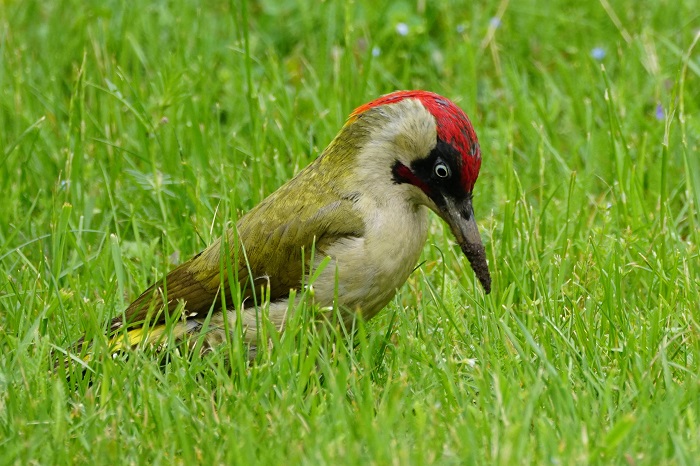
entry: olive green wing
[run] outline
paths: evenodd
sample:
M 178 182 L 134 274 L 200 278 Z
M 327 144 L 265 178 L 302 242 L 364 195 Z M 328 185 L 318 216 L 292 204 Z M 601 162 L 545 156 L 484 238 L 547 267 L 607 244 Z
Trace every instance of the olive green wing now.
M 221 294 L 225 294 L 227 306 L 232 300 L 227 280 L 222 280 L 222 251 L 230 251 L 232 258 L 237 249 L 237 276 L 244 298 L 252 296 L 254 291 L 260 296 L 260 287 L 269 287 L 269 300 L 274 301 L 286 298 L 291 290 L 300 288 L 304 273 L 308 273 L 313 247 L 316 255 L 324 253 L 330 245 L 343 238 L 364 236 L 365 224 L 355 205 L 359 194 L 339 192 L 332 180 L 317 174 L 312 164 L 241 218 L 237 224 L 236 231 L 230 230 L 227 235 L 228 247 L 223 246 L 221 238 L 192 259 L 171 271 L 165 278 L 149 288 L 127 308 L 123 315 L 112 320 L 111 330 L 119 330 L 125 321 L 132 328 L 148 318 L 154 323 L 163 322 L 182 300 L 186 316 L 204 315 L 212 309 L 221 310 Z

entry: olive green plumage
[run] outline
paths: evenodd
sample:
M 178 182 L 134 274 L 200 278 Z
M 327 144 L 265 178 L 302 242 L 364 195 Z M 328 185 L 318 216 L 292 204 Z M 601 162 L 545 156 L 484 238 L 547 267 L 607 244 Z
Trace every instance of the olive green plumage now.
M 279 330 L 283 330 L 290 310 L 297 304 L 289 301 L 292 291 L 299 292 L 310 272 L 325 262 L 326 268 L 315 274 L 313 301 L 317 306 L 338 309 L 346 326 L 359 313 L 368 320 L 381 310 L 408 278 L 419 258 L 428 232 L 428 210 L 433 210 L 446 221 L 488 293 L 490 280 L 483 247 L 473 214 L 471 191 L 480 167 L 480 153 L 475 133 L 465 114 L 445 98 L 422 90 L 392 93 L 357 109 L 322 155 L 246 214 L 221 238 L 150 287 L 110 323 L 109 335 L 112 351 L 145 344 L 160 346 L 166 340 L 186 340 L 192 336 L 203 336 L 203 351 L 228 340 L 227 329 L 242 328 L 244 341 L 254 350 L 258 340 L 260 309 Z M 231 290 L 240 290 L 239 308 L 234 308 Z M 168 337 L 166 331 L 173 318 L 177 318 Z M 181 305 L 182 315 L 173 315 Z
M 123 316 L 116 317 L 111 324 L 112 331 L 121 330 L 123 325 L 137 326 L 148 318 L 151 325 L 164 323 L 180 302 L 185 302 L 185 317 L 192 315 L 204 316 L 212 309 L 220 309 L 223 302 L 232 303 L 230 284 L 221 282 L 222 272 L 222 250 L 228 250 L 230 263 L 235 262 L 243 299 L 249 298 L 264 287 L 271 302 L 288 297 L 291 289 L 299 289 L 304 273 L 309 272 L 312 246 L 316 248 L 315 254 L 325 255 L 327 247 L 342 238 L 364 236 L 364 220 L 354 206 L 354 200 L 359 194 L 350 187 L 348 167 L 355 162 L 356 155 L 369 137 L 367 126 L 377 123 L 377 118 L 366 118 L 353 125 L 346 125 L 321 155 L 309 165 L 241 218 L 234 229 L 229 229 L 226 236 L 227 245 L 220 238 L 199 254 L 171 271 L 167 276 L 144 291 L 126 310 Z M 163 298 L 166 294 L 168 305 L 164 307 Z M 252 276 L 254 285 L 249 284 Z

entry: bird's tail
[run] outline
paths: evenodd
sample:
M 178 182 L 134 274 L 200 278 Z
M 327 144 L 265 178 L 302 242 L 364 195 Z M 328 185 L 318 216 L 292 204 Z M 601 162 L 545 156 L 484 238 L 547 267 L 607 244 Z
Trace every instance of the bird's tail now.
M 121 332 L 113 336 L 109 339 L 108 346 L 112 353 L 119 353 L 140 346 L 148 346 L 161 344 L 166 331 L 166 324 L 161 324 L 153 327 L 140 327 L 129 330 L 125 333 Z M 176 325 L 173 331 L 173 336 L 179 337 L 184 332 L 179 329 L 182 325 Z M 174 332 L 180 330 L 179 335 Z
M 167 349 L 172 345 L 176 346 L 183 342 L 190 335 L 198 331 L 201 327 L 201 323 L 190 320 L 168 324 L 162 323 L 151 326 L 139 326 L 126 331 L 122 330 L 117 332 L 110 336 L 106 344 L 109 354 L 113 357 L 117 357 L 135 348 L 148 348 L 159 353 Z M 55 370 L 62 364 L 68 373 L 73 366 L 82 366 L 82 371 L 90 370 L 90 363 L 96 359 L 95 347 L 81 338 L 67 351 L 61 351 L 63 354 L 55 364 Z

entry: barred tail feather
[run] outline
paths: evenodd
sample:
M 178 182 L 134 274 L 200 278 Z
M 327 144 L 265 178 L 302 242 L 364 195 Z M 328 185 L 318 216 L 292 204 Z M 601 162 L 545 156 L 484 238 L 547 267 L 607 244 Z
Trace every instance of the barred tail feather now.
M 201 329 L 201 323 L 194 321 L 178 322 L 178 323 L 171 327 L 165 324 L 161 324 L 151 327 L 138 327 L 125 332 L 119 332 L 111 337 L 107 343 L 110 353 L 115 356 L 137 347 L 151 347 L 160 350 L 165 348 L 168 342 L 179 343 L 186 339 L 190 335 Z M 82 366 L 83 370 L 91 370 L 89 365 L 95 358 L 94 348 L 82 338 L 69 350 L 59 350 L 63 354 L 54 365 L 54 370 L 58 370 L 61 365 L 67 370 L 72 366 Z
M 108 344 L 110 349 L 113 353 L 121 352 L 135 347 L 141 345 L 146 345 L 153 342 L 157 342 L 163 335 L 165 331 L 165 325 L 159 325 L 151 328 L 145 328 L 141 327 L 130 330 L 125 334 L 121 332 L 110 339 Z
M 112 337 L 109 341 L 109 346 L 112 352 L 116 353 L 128 350 L 138 346 L 145 347 L 149 346 L 160 347 L 166 343 L 166 339 L 175 342 L 181 342 L 189 335 L 201 328 L 201 323 L 191 320 L 190 321 L 178 322 L 170 330 L 166 324 L 160 324 L 153 327 L 140 327 L 129 330 L 126 334 L 120 333 Z

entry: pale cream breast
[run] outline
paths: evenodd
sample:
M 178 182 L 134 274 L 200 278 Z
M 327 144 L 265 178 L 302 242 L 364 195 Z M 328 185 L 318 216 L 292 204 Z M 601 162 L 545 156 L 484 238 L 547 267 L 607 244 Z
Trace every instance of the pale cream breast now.
M 405 282 L 415 266 L 418 260 L 427 236 L 427 209 L 421 206 L 416 208 L 407 204 L 395 206 L 392 202 L 383 209 L 375 211 L 368 221 L 365 237 L 348 239 L 339 242 L 328 248 L 328 255 L 332 258 L 313 285 L 317 303 L 322 306 L 332 306 L 337 289 L 338 305 L 352 312 L 362 312 L 364 319 L 370 319 L 386 305 Z
M 391 170 L 397 161 L 409 167 L 412 161 L 426 157 L 437 143 L 435 119 L 418 101 L 408 99 L 398 103 L 378 108 L 371 118 L 374 123 L 368 142 L 357 155 L 352 177 L 344 178 L 341 190 L 353 194 L 355 208 L 365 223 L 365 236 L 341 238 L 316 257 L 314 268 L 318 268 L 326 256 L 331 258 L 312 284 L 316 304 L 320 307 L 333 306 L 336 295 L 341 309 L 347 311 L 346 323 L 359 311 L 368 320 L 386 306 L 411 273 L 418 261 L 427 237 L 428 221 L 427 207 L 431 202 L 420 189 L 409 184 L 396 183 Z M 287 316 L 288 300 L 281 300 L 268 307 L 270 319 L 281 329 Z M 243 313 L 244 327 L 248 329 L 246 340 L 253 341 L 257 324 L 255 310 L 247 308 Z
M 387 121 L 377 126 L 368 140 L 372 141 L 359 152 L 354 173 L 352 191 L 360 194 L 354 204 L 365 223 L 365 235 L 361 238 L 348 238 L 340 240 L 325 252 L 334 259 L 321 274 L 314 285 L 317 301 L 322 305 L 333 305 L 336 285 L 340 305 L 352 311 L 361 311 L 365 319 L 370 319 L 386 305 L 405 282 L 418 261 L 427 236 L 427 196 L 415 186 L 397 183 L 393 177 L 392 168 L 397 161 L 409 166 L 413 160 L 426 157 L 435 146 L 437 139 L 434 117 L 418 101 L 408 100 L 381 108 L 382 115 Z

